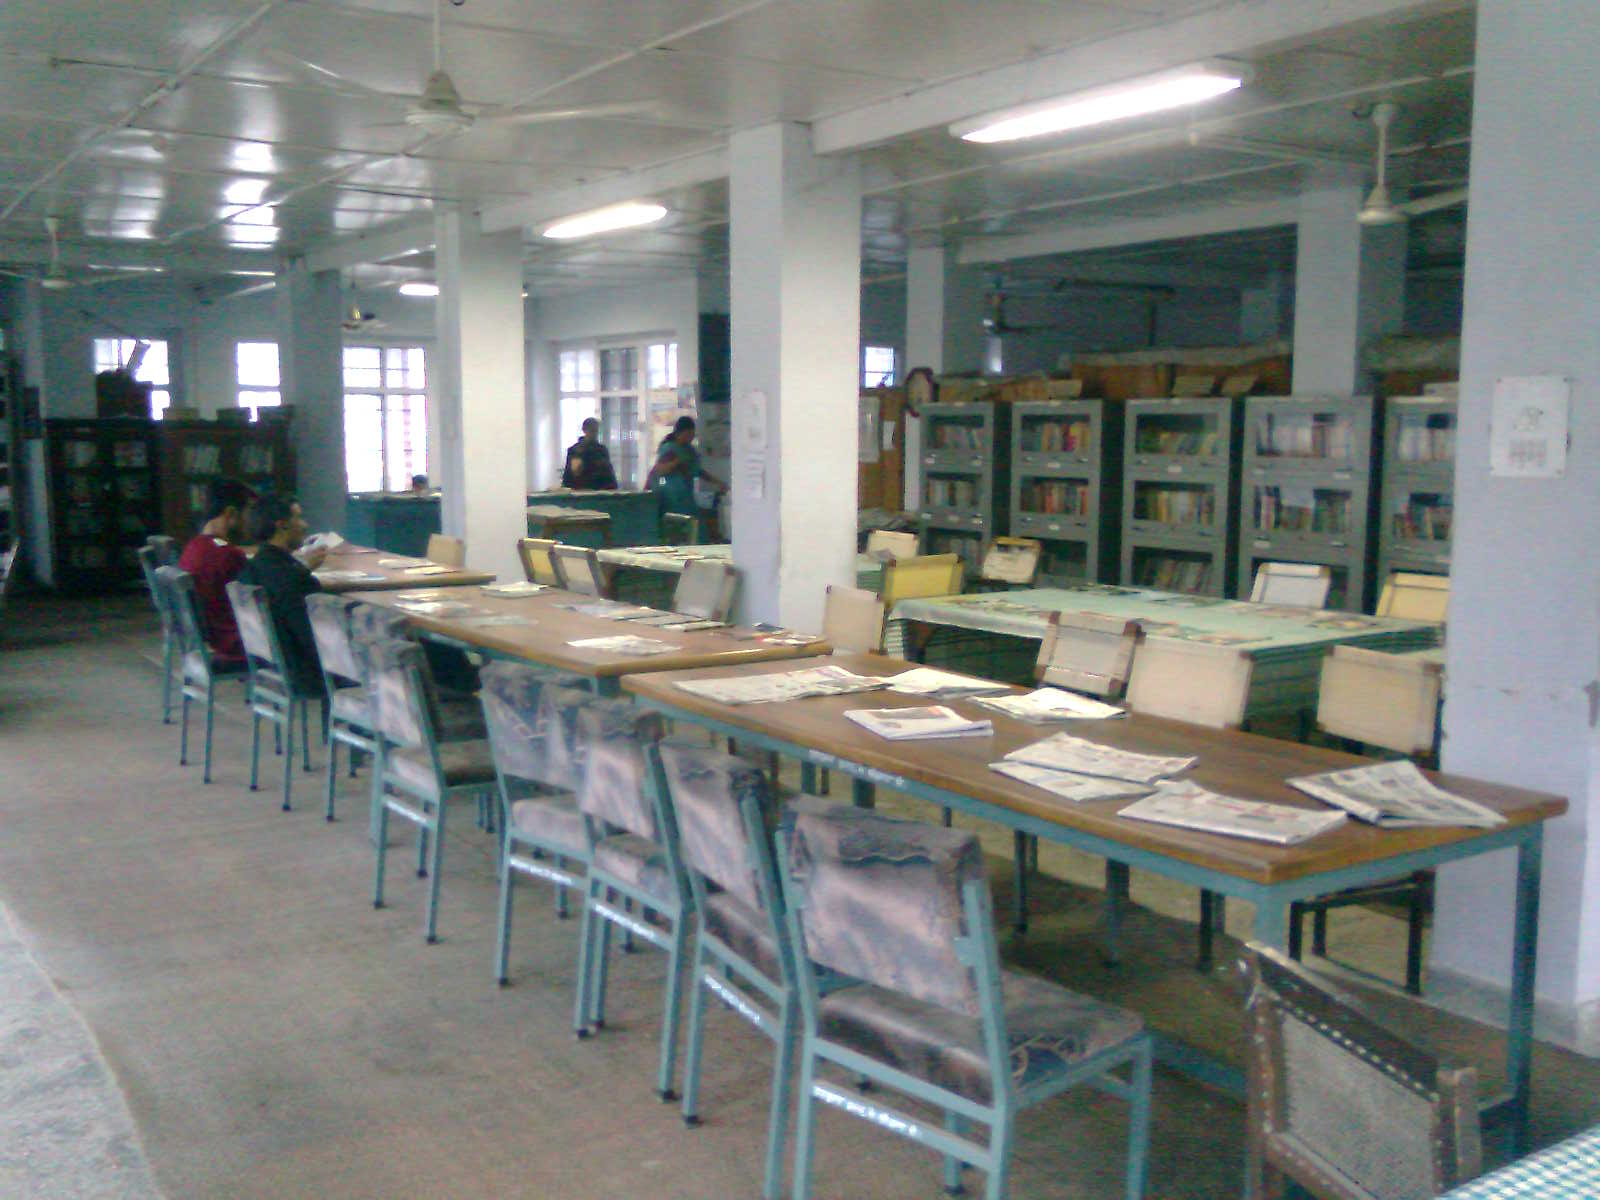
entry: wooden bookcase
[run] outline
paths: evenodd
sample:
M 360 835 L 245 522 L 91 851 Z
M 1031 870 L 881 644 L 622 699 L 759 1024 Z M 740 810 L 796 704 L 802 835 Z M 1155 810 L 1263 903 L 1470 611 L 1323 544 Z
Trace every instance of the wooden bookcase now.
M 1005 403 L 992 399 L 932 403 L 922 407 L 923 442 L 920 466 L 922 506 L 918 516 L 923 554 L 959 553 L 971 574 L 977 572 L 984 544 L 1009 526 L 1007 517 L 1010 495 L 1011 428 Z
M 129 418 L 96 420 L 53 419 L 46 422 L 49 470 L 54 576 L 57 586 L 70 590 L 104 590 L 142 578 L 136 552 L 148 536 L 161 531 L 157 465 L 159 456 L 155 422 Z
M 1325 607 L 1361 611 L 1369 602 L 1374 407 L 1372 397 L 1280 396 L 1251 398 L 1246 401 L 1239 528 L 1238 595 L 1249 596 L 1256 568 L 1265 560 L 1327 565 L 1333 578 Z
M 211 485 L 218 478 L 235 478 L 261 493 L 292 491 L 294 476 L 286 422 L 232 425 L 205 421 L 167 421 L 159 423 L 161 520 L 162 531 L 176 538 L 182 544 L 195 534 L 207 519 Z
M 1389 398 L 1385 403 L 1384 445 L 1379 525 L 1377 587 L 1394 571 L 1448 575 L 1450 566 L 1457 414 L 1455 397 L 1424 395 Z
M 1122 486 L 1121 576 L 1124 584 L 1221 597 L 1231 585 L 1236 562 L 1235 515 L 1238 504 L 1238 457 L 1241 422 L 1240 402 L 1226 397 L 1136 398 L 1126 402 Z
M 1037 539 L 1044 545 L 1038 579 L 1041 586 L 1078 582 L 1109 582 L 1117 570 L 1121 513 L 1121 481 L 1123 426 L 1122 405 L 1116 401 L 1075 399 L 1012 403 L 1011 412 L 1010 535 Z

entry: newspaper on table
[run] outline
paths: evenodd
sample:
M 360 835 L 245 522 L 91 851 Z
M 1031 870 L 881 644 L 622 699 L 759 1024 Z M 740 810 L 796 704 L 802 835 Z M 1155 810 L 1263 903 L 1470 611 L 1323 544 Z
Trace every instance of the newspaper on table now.
M 989 764 L 991 769 L 1010 778 L 1038 787 L 1060 797 L 1074 802 L 1131 797 L 1145 794 L 1150 790 L 1147 786 L 1119 780 L 1054 770 L 1022 762 L 1002 760 Z
M 646 656 L 670 652 L 678 648 L 673 643 L 630 635 L 613 636 L 571 640 L 566 643 L 575 648 L 627 656 Z
M 636 606 L 603 599 L 592 599 L 583 601 L 565 603 L 557 606 L 584 616 L 602 619 L 616 619 L 620 613 L 645 611 Z
M 1004 758 L 1057 770 L 1149 784 L 1187 769 L 1197 761 L 1196 757 L 1166 757 L 1141 754 L 1106 746 L 1065 733 L 1059 733 L 1008 753 Z
M 421 560 L 414 558 L 399 558 L 390 557 L 377 559 L 377 565 L 389 568 L 403 568 L 421 565 Z
M 412 615 L 435 617 L 456 616 L 478 612 L 473 606 L 457 600 L 443 600 L 435 598 L 395 600 L 395 606 Z
M 662 624 L 660 627 L 670 632 L 691 632 L 705 630 L 726 628 L 726 622 L 711 619 L 695 618 L 688 618 Z
M 847 711 L 844 715 L 847 719 L 875 734 L 890 740 L 942 739 L 993 735 L 992 723 L 986 719 L 970 719 L 945 706 L 927 706 L 914 708 L 860 709 Z
M 1124 715 L 1123 708 L 1057 688 L 1045 687 L 1021 695 L 989 696 L 978 697 L 975 702 L 1017 719 L 1034 724 L 1073 719 L 1103 719 Z
M 339 569 L 319 568 L 312 573 L 318 581 L 325 584 L 343 582 L 374 581 L 380 581 L 385 577 L 355 569 Z
M 813 696 L 849 694 L 882 688 L 886 681 L 877 677 L 857 675 L 840 666 L 827 665 L 778 673 L 745 675 L 713 679 L 678 681 L 674 686 L 714 702 L 732 705 L 789 701 Z
M 1285 845 L 1301 843 L 1345 822 L 1347 816 L 1341 811 L 1314 810 L 1245 800 L 1212 792 L 1190 781 L 1159 784 L 1153 794 L 1120 810 L 1120 816 L 1167 825 Z
M 653 626 L 666 627 L 684 622 L 689 619 L 684 614 L 652 609 L 641 609 L 634 612 L 615 613 L 615 619 L 626 620 L 638 626 Z
M 937 698 L 954 698 L 1007 690 L 1007 685 L 956 673 L 925 667 L 918 667 L 888 678 L 887 682 L 890 689 L 899 693 Z
M 512 614 L 503 614 L 488 613 L 479 615 L 459 617 L 457 623 L 464 626 L 479 628 L 520 626 L 532 626 L 538 623 L 534 618 Z
M 481 587 L 481 591 L 485 594 L 506 597 L 522 597 L 534 595 L 550 589 L 548 585 L 526 581 L 486 584 Z
M 1435 786 L 1410 761 L 1400 760 L 1288 779 L 1290 786 L 1343 810 L 1364 821 L 1384 827 L 1452 826 L 1493 827 L 1505 823 L 1503 814 Z
M 445 565 L 428 563 L 423 565 L 406 568 L 403 572 L 408 575 L 431 576 L 452 573 L 459 569 Z

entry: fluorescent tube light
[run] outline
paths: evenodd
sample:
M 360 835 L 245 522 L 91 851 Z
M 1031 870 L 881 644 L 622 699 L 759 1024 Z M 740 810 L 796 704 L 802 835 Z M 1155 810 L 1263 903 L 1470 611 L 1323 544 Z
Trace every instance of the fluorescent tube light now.
M 412 297 L 437 297 L 439 293 L 439 286 L 435 283 L 416 281 L 409 281 L 399 285 L 398 291 L 400 295 Z
M 951 125 L 948 132 L 964 140 L 981 143 L 1004 142 L 1076 129 L 1199 103 L 1239 88 L 1247 79 L 1247 69 L 1237 65 L 1197 64 L 996 113 Z
M 668 211 L 664 206 L 650 202 L 630 201 L 567 217 L 552 224 L 543 231 L 543 237 L 561 240 L 580 238 L 600 233 L 648 225 L 664 218 Z

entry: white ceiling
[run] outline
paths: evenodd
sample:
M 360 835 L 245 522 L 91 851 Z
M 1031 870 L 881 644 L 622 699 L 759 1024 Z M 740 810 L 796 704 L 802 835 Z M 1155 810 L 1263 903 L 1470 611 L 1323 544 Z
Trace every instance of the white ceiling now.
M 1223 6 L 1216 0 L 654 0 L 444 0 L 442 61 L 469 103 L 568 106 L 644 101 L 652 108 L 629 116 L 476 127 L 455 137 L 428 138 L 400 120 L 431 66 L 430 0 L 36 0 L 0 6 L 0 261 L 38 261 L 46 214 L 60 217 L 64 256 L 72 263 L 144 261 L 270 269 L 276 256 L 425 220 L 440 200 L 491 206 L 585 189 L 724 149 L 730 131 L 781 119 L 817 123 L 1074 48 L 1114 45 Z M 1471 106 L 1472 11 L 1448 7 L 1246 50 L 1256 75 L 1247 87 L 1202 109 L 1003 148 L 973 146 L 949 137 L 942 123 L 864 147 L 863 272 L 876 276 L 902 269 L 907 246 L 1079 227 L 1291 196 L 1316 174 L 1370 163 L 1373 130 L 1361 117 L 1376 98 L 1398 99 L 1395 171 L 1403 191 L 1464 182 Z M 525 273 L 535 294 L 718 266 L 726 257 L 727 184 L 715 178 L 652 191 L 675 209 L 668 226 L 572 246 L 529 245 Z M 426 254 L 354 273 L 363 284 L 431 267 Z M 318 73 L 307 61 L 381 94 L 372 94 Z

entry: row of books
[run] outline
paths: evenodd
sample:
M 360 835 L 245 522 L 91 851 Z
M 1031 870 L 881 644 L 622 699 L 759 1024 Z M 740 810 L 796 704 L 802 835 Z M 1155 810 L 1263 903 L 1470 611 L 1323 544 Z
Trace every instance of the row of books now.
M 1396 434 L 1395 451 L 1396 459 L 1401 462 L 1414 463 L 1453 462 L 1455 455 L 1455 431 L 1454 418 L 1443 413 L 1427 417 L 1426 422 L 1401 422 Z
M 1134 518 L 1172 525 L 1203 525 L 1213 523 L 1216 513 L 1215 489 L 1209 488 L 1152 487 L 1142 485 L 1136 492 L 1134 506 Z
M 982 450 L 987 449 L 982 426 L 949 421 L 940 421 L 933 424 L 933 446 L 937 449 L 953 449 Z
M 1447 498 L 1431 504 L 1412 502 L 1403 510 L 1395 514 L 1393 530 L 1395 538 L 1440 541 L 1448 541 L 1451 535 L 1453 508 L 1451 501 Z
M 220 468 L 221 446 L 216 444 L 191 444 L 183 447 L 183 472 L 193 474 L 203 474 L 216 473 Z
M 971 509 L 976 507 L 978 502 L 978 490 L 976 481 L 930 477 L 925 482 L 925 503 L 931 507 Z
M 1138 426 L 1135 441 L 1136 449 L 1143 453 L 1208 457 L 1217 455 L 1221 448 L 1220 432 L 1214 428 L 1202 430 L 1164 428 L 1142 420 Z
M 977 535 L 950 533 L 934 533 L 929 536 L 929 554 L 956 553 L 970 569 L 975 569 L 979 563 L 983 540 Z
M 1196 593 L 1203 592 L 1209 584 L 1211 562 L 1209 558 L 1189 557 L 1174 555 L 1149 555 L 1140 560 L 1136 574 L 1136 583 L 1141 586 L 1170 591 Z
M 1276 457 L 1349 459 L 1355 451 L 1353 422 L 1347 417 L 1327 414 L 1269 414 L 1256 423 L 1256 454 L 1262 457 Z
M 1088 419 L 1067 421 L 1024 421 L 1021 433 L 1021 450 L 1037 452 L 1078 452 L 1090 450 L 1092 442 L 1092 426 Z
M 1311 506 L 1286 502 L 1276 488 L 1256 488 L 1256 527 L 1261 533 L 1279 532 L 1346 534 L 1350 527 L 1350 497 L 1346 493 L 1318 491 Z
M 1090 490 L 1087 484 L 1067 481 L 1034 481 L 1021 485 L 1019 496 L 1021 509 L 1026 512 L 1045 514 L 1086 514 L 1091 509 Z

